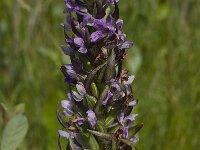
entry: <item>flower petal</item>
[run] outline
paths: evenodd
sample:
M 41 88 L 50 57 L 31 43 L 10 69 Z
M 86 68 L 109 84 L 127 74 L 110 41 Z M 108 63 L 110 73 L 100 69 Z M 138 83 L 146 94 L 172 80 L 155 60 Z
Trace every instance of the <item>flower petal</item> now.
M 121 46 L 120 44 L 119 49 L 128 49 L 132 47 L 133 45 L 133 43 L 131 42 L 125 41 Z
M 78 82 L 76 85 L 77 90 L 80 95 L 85 95 L 86 93 L 86 91 L 82 82 Z
M 85 113 L 87 113 L 87 117 L 88 121 L 92 128 L 94 128 L 97 122 L 97 119 L 95 113 L 91 110 L 89 110 Z
M 125 127 L 123 130 L 123 138 L 129 139 L 127 138 L 129 138 L 128 133 L 128 127 Z
M 84 40 L 83 39 L 79 37 L 75 37 L 74 40 L 75 45 L 79 47 L 83 47 L 84 45 Z
M 103 101 L 102 104 L 105 105 L 106 105 L 108 101 L 113 95 L 110 91 L 108 91 L 106 97 Z
M 93 32 L 91 35 L 91 42 L 95 42 L 100 40 L 104 38 L 105 36 L 102 31 L 95 31 L 97 32 Z
M 81 53 L 87 53 L 87 49 L 85 47 L 81 47 L 77 50 Z
M 139 140 L 140 139 L 136 137 L 132 137 L 131 139 L 130 137 L 130 141 L 134 142 L 132 143 L 137 143 Z
M 76 123 L 80 126 L 83 124 L 84 124 L 85 118 L 79 118 L 75 119 L 71 122 Z
M 129 103 L 128 105 L 133 107 L 137 105 L 137 100 L 134 100 L 130 102 Z
M 83 95 L 81 95 L 74 91 L 72 91 L 72 97 L 77 101 L 81 101 L 83 99 Z
M 74 104 L 69 100 L 63 100 L 62 99 L 61 104 L 63 108 L 63 112 L 65 116 L 69 116 L 68 117 L 73 115 L 74 114 L 73 110 Z
M 68 132 L 62 130 L 58 130 L 59 135 L 64 138 L 68 139 L 70 135 L 69 134 Z
M 134 82 L 135 76 L 131 75 L 133 76 L 129 76 L 127 81 L 122 82 L 125 84 L 123 85 L 128 85 L 132 84 L 133 80 Z
M 65 54 L 69 56 L 70 56 L 71 52 L 72 52 L 72 48 L 70 47 L 66 47 L 63 45 L 59 46 L 61 47 L 64 53 Z

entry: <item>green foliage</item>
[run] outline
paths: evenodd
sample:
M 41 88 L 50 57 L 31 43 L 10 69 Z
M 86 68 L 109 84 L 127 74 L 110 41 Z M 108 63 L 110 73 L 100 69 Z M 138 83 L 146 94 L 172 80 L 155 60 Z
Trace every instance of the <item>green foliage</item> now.
M 20 114 L 15 116 L 7 123 L 7 124 L 3 132 L 1 143 L 1 149 L 4 150 L 15 150 L 17 149 L 19 145 L 22 141 L 25 136 L 28 129 L 28 122 L 26 117 Z
M 179 150 L 198 149 L 200 145 L 199 141 L 200 137 L 200 121 L 199 117 L 200 111 L 200 73 L 199 69 L 200 63 L 200 43 L 200 23 L 199 19 L 200 13 L 200 0 L 126 0 L 126 2 L 121 0 L 120 5 L 120 14 L 124 21 L 125 33 L 127 33 L 127 38 L 134 41 L 135 47 L 129 53 L 127 60 L 127 66 L 136 77 L 134 90 L 139 100 L 138 110 L 140 122 L 144 122 L 144 126 L 139 135 L 140 140 L 138 147 L 142 150 L 169 150 L 174 149 Z M 26 0 L 1 0 L 0 3 L 0 92 L 0 103 L 3 102 L 9 107 L 24 102 L 26 107 L 25 111 L 29 119 L 29 129 L 27 138 L 23 144 L 25 149 L 34 150 L 53 150 L 58 149 L 57 142 L 57 130 L 60 127 L 57 121 L 55 112 L 57 102 L 67 97 L 64 92 L 65 84 L 61 84 L 63 80 L 62 74 L 58 71 L 61 64 L 68 62 L 68 58 L 64 56 L 58 46 L 64 43 L 63 31 L 58 25 L 66 19 L 62 13 L 64 6 L 62 0 L 55 1 L 51 0 Z M 3 128 L 2 122 L 2 118 L 0 118 L 0 133 Z

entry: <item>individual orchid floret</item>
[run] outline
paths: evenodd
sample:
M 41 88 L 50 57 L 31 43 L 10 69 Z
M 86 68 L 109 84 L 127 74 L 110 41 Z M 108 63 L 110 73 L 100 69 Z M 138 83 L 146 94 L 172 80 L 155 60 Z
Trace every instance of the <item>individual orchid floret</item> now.
M 74 105 L 71 101 L 67 100 L 63 100 L 62 99 L 61 104 L 63 108 L 63 112 L 65 116 L 69 116 L 68 117 L 73 115 L 74 114 L 73 109 Z
M 87 117 L 88 121 L 92 128 L 95 128 L 96 122 L 97 124 L 97 119 L 95 113 L 91 110 L 89 110 L 85 113 L 87 113 Z
M 82 82 L 78 82 L 76 85 L 76 88 L 79 94 L 81 95 L 85 95 L 86 93 L 86 91 Z

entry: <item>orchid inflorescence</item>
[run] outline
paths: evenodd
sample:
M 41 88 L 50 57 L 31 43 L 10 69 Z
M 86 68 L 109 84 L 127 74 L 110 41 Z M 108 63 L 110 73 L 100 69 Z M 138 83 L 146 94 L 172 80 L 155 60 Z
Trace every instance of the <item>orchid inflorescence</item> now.
M 138 114 L 131 114 L 132 110 L 138 102 L 134 99 L 131 84 L 134 80 L 134 76 L 128 76 L 128 71 L 123 69 L 122 63 L 125 57 L 126 57 L 127 49 L 131 48 L 133 44 L 127 40 L 122 28 L 123 20 L 119 19 L 119 15 L 118 0 L 64 0 L 66 7 L 64 11 L 67 15 L 66 20 L 66 24 L 63 24 L 66 45 L 61 47 L 64 53 L 70 57 L 71 63 L 61 66 L 61 70 L 64 75 L 66 84 L 68 85 L 68 100 L 62 100 L 57 107 L 57 117 L 63 128 L 62 130 L 59 130 L 59 148 L 63 149 L 60 141 L 61 137 L 68 140 L 66 149 L 77 150 L 87 149 L 88 150 L 127 150 L 133 148 L 138 139 L 135 135 L 142 127 L 142 124 L 135 125 L 135 119 Z

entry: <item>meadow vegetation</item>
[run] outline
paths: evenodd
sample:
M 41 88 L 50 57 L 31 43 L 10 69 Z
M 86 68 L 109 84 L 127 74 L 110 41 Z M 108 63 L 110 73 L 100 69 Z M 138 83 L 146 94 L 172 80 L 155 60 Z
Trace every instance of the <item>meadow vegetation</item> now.
M 134 47 L 130 49 L 126 61 L 126 66 L 130 69 L 130 74 L 134 74 L 136 78 L 133 84 L 134 92 L 139 101 L 136 111 L 139 114 L 138 121 L 144 123 L 144 128 L 140 131 L 139 136 L 140 140 L 137 146 L 141 150 L 197 150 L 200 146 L 200 120 L 199 116 L 200 112 L 200 58 L 200 0 L 120 0 L 120 15 L 124 20 L 124 27 L 127 38 L 134 42 Z M 60 68 L 62 64 L 69 62 L 69 58 L 63 54 L 59 46 L 65 42 L 62 28 L 59 24 L 65 21 L 65 16 L 62 12 L 65 6 L 62 0 L 0 0 L 0 92 L 1 114 L 5 108 L 7 118 L 0 117 L 0 136 L 5 126 L 8 118 L 12 118 L 18 111 L 23 111 L 28 118 L 29 126 L 28 132 L 24 141 L 20 145 L 19 150 L 53 150 L 58 149 L 57 142 L 57 131 L 60 127 L 56 117 L 56 106 L 59 100 L 66 98 L 66 88 Z

